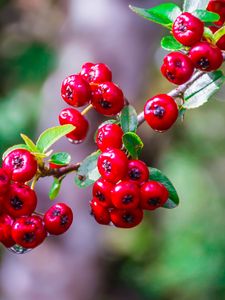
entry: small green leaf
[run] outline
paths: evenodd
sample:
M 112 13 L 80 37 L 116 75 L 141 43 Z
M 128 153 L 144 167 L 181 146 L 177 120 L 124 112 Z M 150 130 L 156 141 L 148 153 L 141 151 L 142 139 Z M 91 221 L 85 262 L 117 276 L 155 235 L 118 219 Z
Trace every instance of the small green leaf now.
M 50 161 L 50 162 L 55 164 L 58 165 L 63 165 L 61 166 L 68 165 L 70 163 L 71 159 L 71 157 L 69 153 L 65 152 L 57 152 L 59 153 L 55 153 L 51 156 Z
M 3 161 L 7 155 L 14 150 L 19 149 L 24 149 L 29 151 L 29 149 L 27 145 L 23 144 L 19 144 L 15 145 L 9 148 L 3 153 L 2 157 Z
M 126 106 L 125 106 L 122 111 L 120 117 L 120 121 L 122 129 L 124 133 L 129 132 L 134 132 L 137 130 L 138 124 L 137 113 L 134 107 L 130 105 Z
M 184 46 L 180 43 L 172 36 L 166 36 L 162 38 L 161 43 L 161 47 L 166 50 L 170 51 L 179 50 L 184 48 Z
M 207 8 L 209 1 L 210 0 L 184 0 L 183 9 L 184 12 L 193 12 L 198 9 L 201 10 L 205 10 Z
M 128 132 L 124 134 L 122 139 L 125 147 L 128 152 L 132 157 L 132 158 L 136 159 L 140 156 L 142 149 L 144 145 L 141 139 L 136 133 L 132 132 Z
M 193 12 L 193 15 L 200 19 L 203 22 L 215 22 L 219 20 L 220 18 L 220 17 L 217 13 L 211 12 L 207 10 L 199 9 L 198 9 Z
M 101 153 L 100 151 L 97 151 L 93 153 L 85 158 L 81 164 L 75 176 L 75 181 L 76 185 L 80 187 L 80 188 L 84 188 L 89 186 L 93 184 L 94 182 L 100 178 L 100 174 L 99 174 L 97 166 L 97 162 L 98 158 Z
M 38 150 L 36 146 L 32 140 L 27 136 L 25 134 L 21 134 L 21 137 L 25 143 L 28 147 L 28 149 L 32 152 L 38 152 Z
M 159 182 L 165 186 L 169 193 L 169 198 L 163 207 L 171 209 L 176 207 L 179 203 L 179 198 L 175 188 L 174 187 L 170 180 L 159 170 L 158 169 L 149 167 L 150 176 L 150 180 L 153 180 Z
M 172 3 L 164 3 L 157 6 L 153 7 L 149 9 L 140 8 L 129 5 L 131 6 L 129 6 L 132 11 L 136 13 L 142 17 L 147 19 L 153 22 L 160 24 L 165 27 L 170 28 L 172 27 L 172 24 L 178 16 L 182 13 L 180 9 L 176 4 Z
M 96 140 L 96 136 L 99 129 L 100 128 L 105 125 L 110 124 L 116 124 L 120 123 L 116 120 L 114 119 L 110 119 L 105 121 L 99 125 L 97 130 L 95 131 L 94 138 L 94 143 Z
M 53 144 L 61 138 L 75 129 L 75 128 L 73 125 L 69 124 L 66 125 L 58 126 L 50 128 L 44 131 L 40 136 L 38 140 L 36 145 L 39 151 L 43 153 L 47 151 Z
M 215 43 L 219 41 L 221 37 L 225 35 L 225 25 L 219 29 L 215 32 L 213 36 Z
M 54 177 L 54 180 L 52 184 L 51 188 L 49 192 L 49 196 L 50 200 L 53 200 L 58 196 L 60 189 L 62 181 L 63 180 L 59 180 L 59 179 Z
M 214 35 L 212 31 L 211 32 L 210 28 L 206 27 L 204 27 L 204 34 L 203 34 L 206 39 L 211 41 L 214 42 Z

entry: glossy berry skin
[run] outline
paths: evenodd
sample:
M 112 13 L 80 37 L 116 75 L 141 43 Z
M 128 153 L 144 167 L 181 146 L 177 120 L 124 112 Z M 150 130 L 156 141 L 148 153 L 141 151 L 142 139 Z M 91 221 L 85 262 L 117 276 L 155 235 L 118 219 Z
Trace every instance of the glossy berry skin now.
M 139 188 L 137 184 L 130 181 L 122 181 L 118 183 L 117 183 L 111 193 L 112 202 L 115 207 L 119 209 L 131 209 L 135 208 L 139 205 L 140 199 L 140 193 Z
M 102 206 L 99 202 L 99 200 L 95 198 L 94 197 L 90 203 L 91 211 L 91 213 L 94 217 L 97 223 L 101 224 L 102 225 L 109 225 L 110 221 L 111 221 L 110 216 L 110 214 L 107 208 Z
M 154 210 L 159 207 L 163 206 L 166 202 L 169 196 L 168 191 L 161 183 L 154 181 L 148 181 L 142 185 L 140 192 L 141 196 L 141 205 L 142 209 L 149 210 Z
M 43 224 L 42 219 L 38 216 L 24 216 L 15 220 L 12 227 L 12 238 L 14 239 L 15 243 L 27 249 L 36 247 L 42 243 L 46 237 L 47 233 Z
M 5 200 L 4 207 L 8 214 L 14 218 L 17 218 L 26 215 L 31 215 L 34 211 L 36 207 L 37 203 L 37 200 L 36 193 L 27 185 L 20 183 L 16 182 L 18 183 L 12 183 L 10 187 L 9 197 Z
M 100 204 L 105 207 L 111 207 L 112 203 L 111 202 L 111 191 L 114 187 L 114 184 L 111 183 L 102 178 L 100 178 L 94 183 L 92 193 L 94 198 L 98 199 L 99 203 Z
M 186 46 L 191 46 L 200 41 L 203 35 L 204 29 L 204 23 L 199 19 L 192 15 L 191 13 L 185 12 L 178 16 L 175 21 L 172 28 L 172 32 L 175 38 L 182 44 Z
M 11 178 L 11 174 L 10 174 L 9 170 L 2 168 L 0 168 L 0 196 L 2 196 L 6 193 L 7 193 L 10 187 Z
M 89 83 L 85 80 L 79 75 L 70 75 L 62 82 L 61 93 L 61 95 L 64 101 L 70 105 L 76 107 L 80 107 L 86 104 L 90 101 L 91 95 L 91 89 Z
M 108 82 L 112 81 L 112 73 L 108 66 L 107 65 L 102 63 L 95 64 L 88 62 L 90 63 L 86 63 L 82 66 L 81 75 L 87 82 L 92 83 L 97 83 L 97 84 L 101 83 Z
M 120 149 L 122 146 L 122 140 L 123 132 L 120 126 L 116 124 L 105 124 L 98 129 L 96 136 L 96 142 L 98 147 L 101 151 L 105 151 L 106 149 L 111 147 Z
M 200 69 L 200 70 L 209 72 L 210 71 L 216 70 L 222 65 L 223 59 L 222 53 L 220 49 L 218 47 L 208 43 L 209 42 L 200 42 L 195 45 L 190 49 L 189 56 L 196 68 Z
M 127 173 L 128 167 L 128 160 L 124 152 L 118 149 L 111 149 L 102 153 L 99 157 L 97 163 L 98 168 L 99 172 L 104 179 L 113 183 L 117 183 L 117 182 L 125 177 Z
M 68 206 L 64 203 L 58 203 L 54 205 L 45 213 L 44 218 L 44 222 L 46 230 L 51 234 L 56 235 L 62 234 L 68 230 L 71 225 L 73 221 L 73 213 L 70 207 Z
M 11 172 L 13 181 L 24 182 L 31 180 L 33 178 L 37 171 L 37 162 L 34 156 L 28 151 L 24 149 L 17 149 L 12 151 L 5 157 L 5 158 L 3 162 L 3 168 L 8 169 L 10 173 Z
M 91 102 L 96 111 L 106 116 L 113 116 L 120 112 L 124 106 L 124 96 L 122 90 L 116 85 L 112 82 L 105 82 L 105 83 L 93 86 L 92 87 L 92 97 Z
M 213 0 L 209 2 L 207 9 L 209 11 L 214 12 L 220 15 L 220 17 L 219 21 L 215 22 L 216 25 L 221 26 L 224 24 L 225 20 L 225 4 L 224 0 L 216 1 L 217 0 Z
M 139 208 L 134 208 L 136 209 L 122 209 L 124 210 L 118 209 L 113 209 L 110 213 L 111 220 L 113 224 L 117 227 L 124 228 L 131 228 L 136 226 L 140 224 L 143 218 L 143 210 Z
M 13 246 L 15 243 L 12 237 L 11 230 L 12 232 L 12 226 L 14 221 L 12 217 L 4 213 L 0 215 L 0 241 L 4 246 L 8 248 Z
M 128 176 L 127 178 L 128 180 L 137 184 L 141 184 L 149 179 L 149 170 L 147 166 L 143 161 L 139 160 L 129 160 L 128 165 Z
M 169 81 L 175 84 L 180 85 L 188 81 L 191 77 L 194 71 L 194 66 L 191 60 L 188 56 L 183 54 L 179 52 L 173 52 L 164 57 L 163 63 L 161 67 L 161 71 L 164 77 Z
M 175 122 L 178 116 L 178 108 L 176 103 L 173 98 L 165 94 L 160 94 L 148 100 L 147 101 L 144 108 L 144 115 L 145 119 L 151 128 L 157 131 L 164 131 L 170 128 Z
M 77 110 L 73 108 L 66 108 L 61 111 L 61 112 L 59 116 L 59 121 L 60 125 L 71 124 L 77 127 L 74 130 L 65 136 L 73 143 L 81 143 L 85 138 L 87 134 L 89 126 L 88 122 L 84 116 Z

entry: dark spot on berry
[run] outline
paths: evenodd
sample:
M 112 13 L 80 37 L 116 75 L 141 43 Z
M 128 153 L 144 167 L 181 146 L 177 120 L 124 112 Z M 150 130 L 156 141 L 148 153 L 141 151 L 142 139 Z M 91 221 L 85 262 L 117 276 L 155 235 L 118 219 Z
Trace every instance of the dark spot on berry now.
M 67 86 L 66 91 L 66 97 L 70 100 L 74 99 L 73 98 L 73 92 L 70 86 Z
M 102 166 L 105 172 L 110 173 L 112 168 L 111 164 L 108 160 L 104 160 Z
M 187 31 L 187 26 L 182 22 L 180 22 L 178 26 L 178 30 L 183 33 Z
M 174 80 L 175 79 L 175 75 L 168 71 L 166 74 L 166 77 L 170 80 Z
M 66 215 L 64 215 L 60 217 L 60 223 L 62 226 L 67 224 L 68 222 L 68 216 Z
M 136 180 L 140 179 L 141 175 L 141 173 L 139 169 L 137 168 L 132 168 L 129 172 L 129 176 L 132 180 Z
M 30 220 L 26 220 L 25 223 L 27 225 L 32 225 L 34 223 Z
M 148 200 L 148 204 L 152 206 L 156 206 L 160 204 L 160 198 L 151 198 Z
M 101 107 L 104 109 L 110 109 L 112 106 L 113 105 L 109 102 L 103 99 L 102 98 L 99 102 Z
M 3 182 L 7 181 L 7 177 L 3 175 L 0 175 L 0 181 L 4 181 Z
M 102 142 L 103 140 L 103 135 L 101 131 L 98 135 L 98 141 Z
M 52 213 L 52 216 L 60 216 L 61 212 L 60 210 L 56 208 Z
M 164 108 L 160 106 L 157 106 L 154 108 L 154 112 L 153 112 L 155 116 L 161 119 L 161 117 L 162 119 L 165 113 L 165 109 Z
M 203 57 L 197 62 L 197 66 L 202 69 L 205 70 L 210 66 L 210 62 L 209 62 L 208 58 Z
M 122 218 L 126 223 L 133 223 L 134 219 L 134 216 L 128 213 L 127 213 L 123 215 Z
M 132 202 L 133 200 L 133 196 L 131 195 L 125 195 L 122 200 L 123 205 L 124 204 L 128 204 Z
M 34 233 L 30 232 L 32 233 L 25 233 L 23 239 L 24 241 L 30 243 L 28 242 L 33 242 L 35 238 L 35 237 Z
M 22 168 L 24 164 L 24 160 L 23 157 L 19 156 L 15 156 L 12 162 L 14 168 L 17 169 Z
M 23 207 L 23 203 L 20 198 L 19 198 L 16 196 L 12 198 L 11 197 L 10 202 L 11 204 L 15 210 L 19 210 Z
M 101 201 L 105 201 L 105 197 L 104 194 L 99 191 L 97 191 L 95 196 Z
M 175 61 L 175 66 L 179 68 L 182 67 L 182 62 L 180 60 L 176 60 L 178 61 Z

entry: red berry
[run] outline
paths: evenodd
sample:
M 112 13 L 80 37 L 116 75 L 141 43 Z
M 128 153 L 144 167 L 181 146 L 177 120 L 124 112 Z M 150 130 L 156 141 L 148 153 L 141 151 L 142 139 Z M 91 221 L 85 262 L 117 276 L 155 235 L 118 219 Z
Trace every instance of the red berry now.
M 149 178 L 149 170 L 147 166 L 143 161 L 139 160 L 129 160 L 128 165 L 128 178 L 129 180 L 138 184 L 140 184 L 148 180 Z
M 185 12 L 178 16 L 175 21 L 173 25 L 172 32 L 175 38 L 182 44 L 186 46 L 191 46 L 200 41 L 203 35 L 204 29 L 204 23 L 199 19 L 192 15 L 191 13 Z
M 65 163 L 65 165 L 52 163 L 53 162 L 49 162 L 49 168 L 53 169 L 57 169 L 67 166 Z
M 121 111 L 124 106 L 124 96 L 122 90 L 116 85 L 112 82 L 105 82 L 105 83 L 93 86 L 92 87 L 92 98 L 91 102 L 96 111 L 97 111 L 102 114 L 107 116 L 111 116 L 115 115 Z
M 117 209 L 113 209 L 110 214 L 111 220 L 113 224 L 117 227 L 124 228 L 131 228 L 136 226 L 140 224 L 143 218 L 143 213 L 142 209 L 138 208 L 134 209 L 129 209 L 123 210 Z
M 10 187 L 11 178 L 11 174 L 10 174 L 9 170 L 2 168 L 0 168 L 0 196 L 1 196 L 8 192 Z
M 203 71 L 210 71 L 218 69 L 221 65 L 223 61 L 223 58 L 221 50 L 218 47 L 208 43 L 209 42 L 200 42 L 195 45 L 190 49 L 189 56 L 193 63 L 194 63 L 195 67 Z
M 25 182 L 30 180 L 33 178 L 37 171 L 37 162 L 35 158 L 28 150 L 22 149 L 17 149 L 12 151 L 5 157 L 5 158 L 3 162 L 3 168 L 5 168 L 12 172 L 12 180 L 14 181 Z
M 169 194 L 168 195 L 168 190 L 160 183 L 156 181 L 148 181 L 142 185 L 140 192 L 141 192 L 141 207 L 144 209 L 149 210 L 153 210 L 164 205 L 168 198 Z
M 105 207 L 110 207 L 111 205 L 111 191 L 114 187 L 115 186 L 111 183 L 102 178 L 100 178 L 94 183 L 92 192 L 94 197 L 98 200 L 101 205 Z
M 12 233 L 11 235 L 12 227 L 14 221 L 9 215 L 5 214 L 1 214 L 0 217 L 0 242 L 2 242 L 7 248 L 12 247 L 15 243 L 15 242 L 12 238 Z
M 12 237 L 16 243 L 17 244 L 25 248 L 34 248 L 41 244 L 44 240 L 46 237 L 47 233 L 44 227 L 42 220 L 39 216 L 25 216 L 18 218 L 14 223 L 12 227 Z
M 176 103 L 173 98 L 165 94 L 159 94 L 148 100 L 145 105 L 144 110 L 144 115 L 145 119 L 152 129 L 156 130 L 157 131 L 163 131 L 168 129 L 173 125 L 176 120 L 178 116 L 178 108 Z
M 140 195 L 139 188 L 137 184 L 130 181 L 122 181 L 118 183 L 117 183 L 111 193 L 112 202 L 115 207 L 119 209 L 129 209 L 136 208 L 139 204 L 140 199 Z
M 173 52 L 165 56 L 161 69 L 162 74 L 171 82 L 179 85 L 184 83 L 188 81 L 191 77 L 194 71 L 194 66 L 190 58 L 187 56 L 179 52 Z
M 36 193 L 27 185 L 19 183 L 14 183 L 12 184 L 11 184 L 9 196 L 5 201 L 4 206 L 5 209 L 9 215 L 15 218 L 25 215 L 31 215 L 34 211 L 36 207 L 37 203 L 37 200 Z
M 216 25 L 221 26 L 224 24 L 225 20 L 225 4 L 224 0 L 218 0 L 220 1 L 212 0 L 211 0 L 208 5 L 207 10 L 213 12 L 214 12 L 220 15 L 220 17 L 219 21 L 215 22 Z
M 80 73 L 82 77 L 90 83 L 99 83 L 110 82 L 112 79 L 112 73 L 108 66 L 106 64 L 100 63 L 96 64 L 90 63 L 85 63 L 82 67 L 81 73 Z
M 110 221 L 110 214 L 107 208 L 102 206 L 99 202 L 99 200 L 97 200 L 94 197 L 90 203 L 91 209 L 91 213 L 94 217 L 97 223 L 104 225 L 109 225 Z
M 65 102 L 72 106 L 78 107 L 82 106 L 86 104 L 90 101 L 91 95 L 91 89 L 89 83 L 85 80 L 79 75 L 70 75 L 62 82 L 61 93 L 61 95 Z
M 59 116 L 59 122 L 61 125 L 70 124 L 74 125 L 76 127 L 73 131 L 66 135 L 66 136 L 71 142 L 76 143 L 81 143 L 85 138 L 87 134 L 89 126 L 88 122 L 84 116 L 77 110 L 73 108 L 67 108 L 62 110 Z
M 120 149 L 122 146 L 122 140 L 123 132 L 120 126 L 116 124 L 105 124 L 98 129 L 96 137 L 96 141 L 98 148 L 102 151 L 103 151 L 110 147 L 116 148 Z
M 54 205 L 45 213 L 44 218 L 45 227 L 46 229 L 50 234 L 57 235 L 61 234 L 67 231 L 71 225 L 73 220 L 73 213 L 70 207 L 63 203 L 58 203 Z
M 122 179 L 126 176 L 128 168 L 128 160 L 124 152 L 118 149 L 111 149 L 104 152 L 99 156 L 97 164 L 99 172 L 103 178 L 111 182 L 115 183 Z

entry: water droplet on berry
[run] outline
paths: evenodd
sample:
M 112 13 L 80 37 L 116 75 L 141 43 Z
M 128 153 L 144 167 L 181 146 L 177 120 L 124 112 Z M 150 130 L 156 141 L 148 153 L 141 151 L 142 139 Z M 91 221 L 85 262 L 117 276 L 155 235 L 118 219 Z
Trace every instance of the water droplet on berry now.
M 8 250 L 16 254 L 25 254 L 31 251 L 33 249 L 28 249 L 16 244 L 17 245 L 11 246 L 13 247 L 8 248 Z

